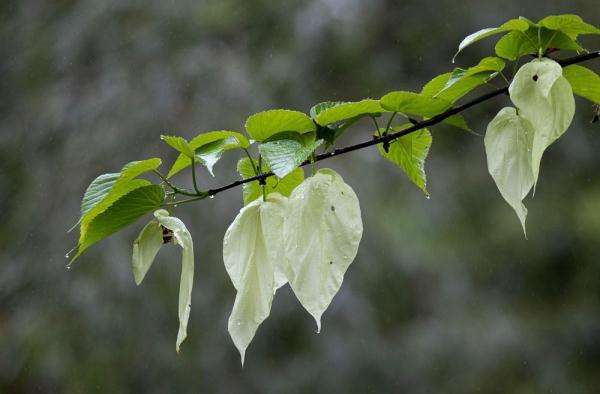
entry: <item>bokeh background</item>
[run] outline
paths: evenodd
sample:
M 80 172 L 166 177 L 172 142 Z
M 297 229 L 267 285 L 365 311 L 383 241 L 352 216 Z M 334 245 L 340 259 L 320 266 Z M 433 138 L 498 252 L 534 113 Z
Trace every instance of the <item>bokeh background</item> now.
M 352 100 L 380 96 L 391 90 L 420 88 L 429 78 L 452 69 L 450 60 L 459 41 L 469 33 L 521 15 L 537 20 L 549 14 L 576 13 L 598 26 L 600 22 L 597 0 L 455 0 L 451 1 L 333 0 L 284 1 L 3 0 L 0 4 L 0 382 L 1 393 L 186 393 L 471 393 L 595 393 L 600 386 L 600 128 L 588 123 L 592 115 L 590 104 L 577 98 L 577 112 L 570 130 L 545 154 L 535 199 L 527 198 L 529 240 L 525 240 L 516 216 L 500 196 L 486 168 L 482 138 L 443 125 L 433 129 L 434 141 L 427 165 L 430 201 L 400 171 L 371 148 L 318 164 L 338 170 L 359 195 L 365 232 L 358 254 L 323 321 L 323 331 L 316 335 L 314 323 L 286 285 L 275 297 L 271 316 L 259 329 L 241 369 L 238 354 L 226 331 L 235 292 L 222 265 L 222 235 L 241 207 L 241 188 L 176 210 L 193 233 L 196 252 L 196 275 L 188 337 L 179 355 L 175 351 L 180 252 L 175 248 L 164 249 L 141 287 L 134 284 L 130 266 L 131 245 L 144 220 L 92 247 L 69 272 L 64 255 L 76 242 L 77 234 L 65 232 L 77 220 L 81 194 L 97 174 L 117 171 L 125 162 L 157 156 L 165 158 L 165 171 L 176 156 L 158 137 L 165 131 L 190 138 L 205 130 L 241 129 L 247 115 L 269 108 L 309 109 L 312 104 L 329 99 Z M 501 96 L 464 114 L 479 133 L 509 98 Z M 202 186 L 216 186 L 236 179 L 237 153 L 230 153 L 216 166 L 216 180 L 201 172 Z M 468 66 L 491 53 L 495 39 L 488 39 L 464 51 L 456 65 Z M 340 146 L 370 138 L 370 124 L 366 121 L 342 138 Z M 583 38 L 588 49 L 599 49 L 600 38 Z M 587 65 L 599 72 L 598 61 Z M 188 185 L 187 176 L 176 180 Z

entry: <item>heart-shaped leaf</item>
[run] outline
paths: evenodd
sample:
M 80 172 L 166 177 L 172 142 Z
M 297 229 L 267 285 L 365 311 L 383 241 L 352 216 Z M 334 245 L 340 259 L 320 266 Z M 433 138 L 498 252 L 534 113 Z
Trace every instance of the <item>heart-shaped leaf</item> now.
M 288 202 L 288 214 L 284 223 L 284 238 L 287 260 L 286 268 L 288 280 L 295 294 L 305 309 L 314 317 L 319 332 L 321 325 L 321 316 L 326 309 L 341 286 L 344 274 L 356 255 L 362 234 L 362 223 L 359 203 L 355 193 L 334 170 L 321 169 L 313 176 L 307 179 L 292 192 Z
M 223 257 L 226 269 L 237 291 L 235 302 L 228 323 L 228 330 L 235 345 L 240 352 L 241 360 L 243 365 L 246 350 L 253 338 L 259 325 L 269 316 L 273 297 L 275 290 L 286 282 L 282 278 L 282 265 L 285 261 L 285 251 L 283 247 L 283 227 L 287 206 L 287 198 L 277 193 L 273 193 L 268 196 L 267 201 L 257 199 L 241 209 L 239 213 L 226 232 L 223 243 Z
M 533 144 L 534 129 L 531 123 L 525 118 L 518 116 L 515 109 L 507 107 L 502 109 L 488 125 L 484 140 L 489 172 L 506 202 L 512 207 L 517 215 L 526 234 L 525 222 L 527 214 L 527 210 L 522 201 L 531 189 L 534 183 L 534 177 L 532 169 L 532 156 L 531 151 Z

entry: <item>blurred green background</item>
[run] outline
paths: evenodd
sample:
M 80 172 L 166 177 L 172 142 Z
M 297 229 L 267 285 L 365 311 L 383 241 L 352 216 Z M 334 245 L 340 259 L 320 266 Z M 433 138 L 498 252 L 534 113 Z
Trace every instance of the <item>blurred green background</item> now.
M 321 334 L 286 285 L 277 293 L 270 318 L 260 327 L 247 355 L 243 370 L 226 328 L 235 293 L 221 261 L 222 235 L 241 207 L 241 188 L 176 210 L 195 237 L 196 273 L 188 338 L 179 355 L 175 352 L 179 274 L 179 249 L 163 250 L 141 287 L 135 286 L 130 267 L 131 245 L 144 220 L 92 247 L 69 272 L 64 255 L 76 243 L 77 233 L 65 234 L 78 218 L 80 198 L 88 183 L 100 173 L 117 171 L 126 162 L 160 155 L 168 168 L 176 154 L 158 138 L 165 131 L 190 138 L 202 131 L 225 129 L 240 130 L 247 115 L 269 108 L 308 109 L 320 100 L 376 98 L 391 90 L 417 89 L 435 75 L 452 70 L 451 56 L 465 35 L 521 15 L 537 20 L 549 14 L 576 13 L 592 24 L 600 25 L 597 0 L 469 0 L 437 1 L 347 0 L 277 1 L 7 0 L 0 2 L 0 239 L 0 393 L 156 393 L 179 392 L 210 393 L 471 393 L 595 393 L 600 389 L 600 133 L 588 103 L 577 98 L 577 113 L 569 131 L 545 153 L 536 197 L 527 199 L 529 240 L 525 240 L 516 216 L 502 199 L 486 169 L 482 138 L 443 125 L 432 129 L 434 141 L 427 164 L 430 201 L 373 147 L 318 164 L 337 169 L 358 194 L 363 212 L 364 234 L 357 258 L 346 274 L 344 285 L 325 314 Z M 501 96 L 464 114 L 479 133 L 509 98 Z M 216 167 L 217 179 L 201 172 L 202 186 L 211 187 L 235 180 L 236 153 L 229 153 Z M 457 66 L 468 66 L 492 52 L 495 38 L 473 45 L 458 58 Z M 370 138 L 370 123 L 362 123 L 341 139 L 340 146 Z M 583 37 L 584 47 L 599 49 L 600 39 Z M 599 61 L 586 64 L 599 72 Z

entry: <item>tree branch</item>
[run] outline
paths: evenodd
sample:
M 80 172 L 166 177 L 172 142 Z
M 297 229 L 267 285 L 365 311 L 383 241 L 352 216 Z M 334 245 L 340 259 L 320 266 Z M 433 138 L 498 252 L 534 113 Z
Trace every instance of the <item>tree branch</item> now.
M 357 150 L 383 143 L 388 143 L 396 139 L 427 127 L 437 125 L 449 117 L 458 114 L 463 111 L 499 95 L 508 93 L 508 84 L 504 87 L 480 96 L 461 105 L 451 108 L 444 112 L 429 119 L 419 122 L 408 128 L 398 132 L 379 137 L 353 145 L 337 149 L 331 152 L 320 154 L 314 158 L 314 162 L 325 160 L 337 156 Z M 252 177 L 240 180 L 218 188 L 208 190 L 208 195 L 213 196 L 219 193 L 246 183 L 267 178 L 274 175 L 271 171 Z M 561 60 L 556 60 L 562 67 L 598 58 L 600 58 L 600 51 L 595 51 Z M 301 164 L 302 167 L 312 162 L 308 160 Z

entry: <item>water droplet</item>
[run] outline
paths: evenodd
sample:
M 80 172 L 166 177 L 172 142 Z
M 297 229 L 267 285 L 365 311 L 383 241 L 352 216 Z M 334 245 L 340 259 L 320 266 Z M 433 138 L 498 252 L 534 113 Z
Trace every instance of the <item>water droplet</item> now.
M 344 255 L 343 258 L 344 260 L 348 260 L 349 257 L 346 255 Z
M 426 195 L 426 199 L 430 200 L 429 199 L 432 197 L 430 195 Z
M 212 199 L 216 196 L 213 195 L 209 195 L 209 198 Z
M 237 321 L 236 324 L 237 326 L 241 326 L 241 322 L 239 321 Z
M 306 196 L 302 195 L 301 194 L 300 199 L 304 199 L 305 197 Z
M 67 265 L 66 268 L 68 270 L 72 269 L 71 268 L 71 265 Z
M 179 206 L 176 204 L 172 206 L 175 208 L 176 208 Z
M 70 256 L 69 253 L 66 253 L 65 256 L 66 259 L 69 259 Z

